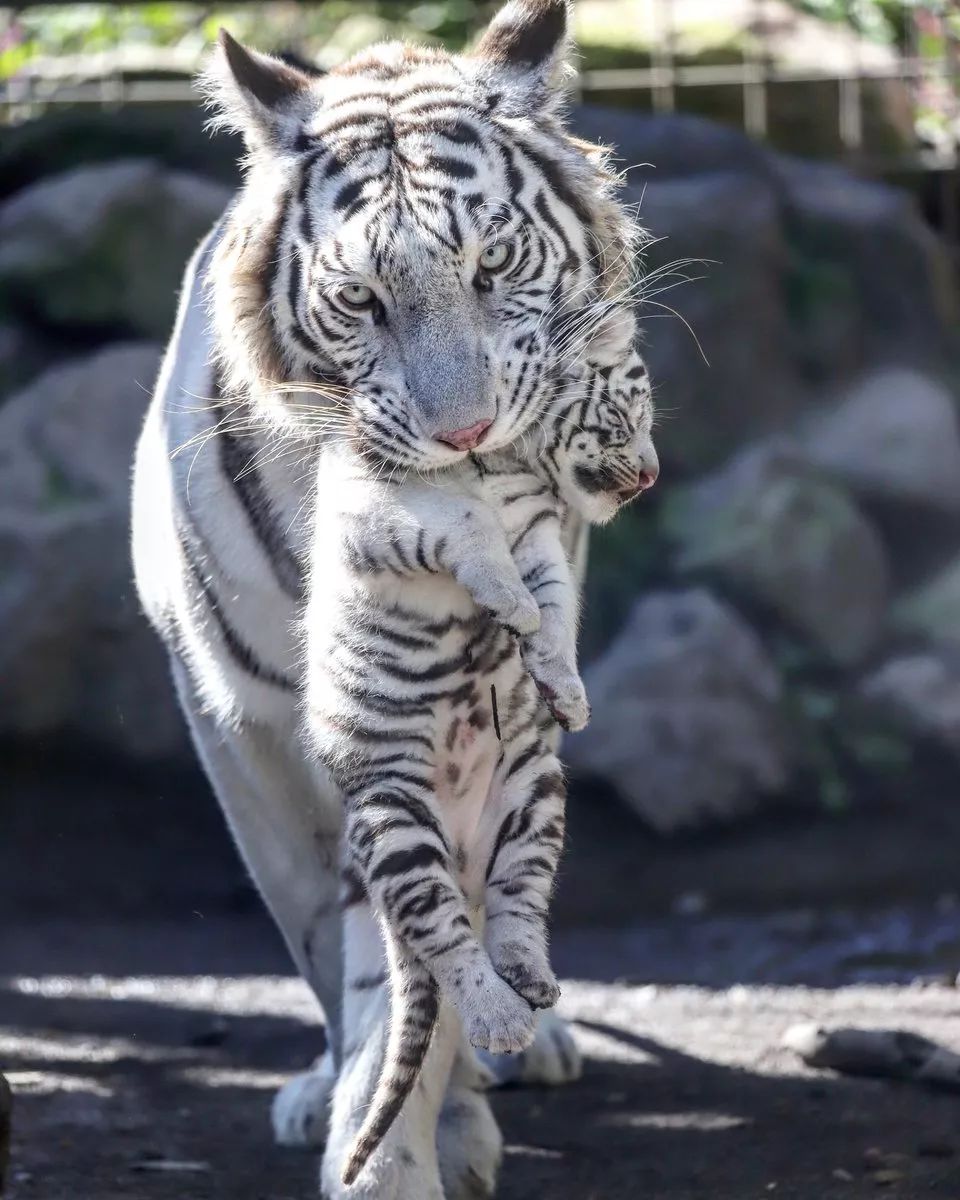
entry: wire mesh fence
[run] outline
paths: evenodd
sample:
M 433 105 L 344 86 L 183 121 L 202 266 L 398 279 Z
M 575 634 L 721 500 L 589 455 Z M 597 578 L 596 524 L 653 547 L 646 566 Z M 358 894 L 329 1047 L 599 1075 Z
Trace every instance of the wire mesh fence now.
M 952 174 L 957 168 L 960 5 L 957 0 L 923 4 L 888 0 L 580 0 L 576 12 L 581 56 L 573 87 L 582 97 L 642 111 L 697 112 L 740 126 L 750 135 L 788 150 L 847 160 L 864 170 L 920 169 Z M 195 102 L 190 80 L 220 22 L 267 49 L 293 49 L 330 67 L 358 47 L 358 42 L 396 34 L 462 45 L 498 6 L 491 0 L 369 0 L 317 0 L 313 3 L 275 3 L 220 6 L 205 4 L 37 4 L 0 8 L 0 120 L 17 123 L 56 106 Z

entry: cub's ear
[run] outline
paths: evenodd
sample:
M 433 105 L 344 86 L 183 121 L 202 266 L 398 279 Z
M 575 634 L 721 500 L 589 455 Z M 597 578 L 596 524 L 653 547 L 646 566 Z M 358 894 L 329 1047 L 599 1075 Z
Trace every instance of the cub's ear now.
M 544 104 L 551 106 L 562 97 L 562 72 L 568 47 L 568 0 L 511 0 L 495 16 L 471 54 L 492 92 L 499 92 L 497 108 L 511 115 L 528 115 Z
M 236 41 L 225 29 L 221 29 L 216 50 L 200 81 L 200 86 L 215 114 L 212 123 L 213 127 L 225 127 L 241 134 L 250 150 L 279 149 L 293 143 L 300 126 L 310 110 L 311 91 L 318 77 L 277 58 L 248 49 Z

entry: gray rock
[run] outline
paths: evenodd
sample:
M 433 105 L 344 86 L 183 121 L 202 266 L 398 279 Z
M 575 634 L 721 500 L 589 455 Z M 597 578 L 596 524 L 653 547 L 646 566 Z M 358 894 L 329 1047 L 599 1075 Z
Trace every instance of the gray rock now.
M 906 368 L 890 368 L 869 374 L 852 385 L 834 406 L 810 421 L 802 436 L 804 455 L 859 496 L 911 503 L 952 513 L 960 511 L 960 431 L 954 399 L 945 387 L 921 373 Z
M 183 266 L 200 237 L 224 209 L 230 195 L 229 189 L 184 172 L 168 170 L 149 160 L 130 160 L 78 168 L 46 179 L 20 191 L 0 208 L 0 312 L 16 312 L 25 306 L 52 325 L 109 326 L 134 334 L 159 338 L 169 333 Z
M 943 243 L 921 217 L 911 194 L 887 184 L 857 177 L 841 166 L 771 155 L 769 161 L 782 196 L 784 225 L 790 249 L 790 268 L 785 280 L 789 295 L 794 348 L 805 374 L 816 380 L 843 377 L 880 363 L 928 366 L 935 361 L 943 364 L 956 345 L 958 294 Z
M 745 449 L 723 469 L 671 497 L 666 518 L 668 533 L 678 544 L 677 568 L 682 572 L 718 577 L 731 589 L 773 610 L 785 623 L 800 631 L 831 660 L 841 665 L 857 663 L 875 645 L 884 617 L 888 591 L 888 569 L 883 546 L 872 525 L 844 492 L 807 469 L 794 443 L 780 439 Z
M 186 753 L 186 739 L 169 684 L 163 652 L 140 612 L 133 588 L 128 548 L 130 465 L 133 448 L 159 362 L 159 348 L 151 343 L 122 344 L 47 371 L 0 409 L 0 583 L 0 734 L 15 738 L 57 735 L 142 759 L 177 757 Z
M 571 125 L 577 135 L 593 142 L 614 148 L 618 159 L 629 168 L 631 175 L 642 174 L 651 180 L 737 171 L 760 174 L 767 170 L 769 155 L 762 145 L 733 127 L 693 115 L 679 113 L 650 115 L 624 109 L 592 104 L 574 106 L 571 116 Z
M 675 285 L 640 308 L 661 409 L 679 419 L 662 424 L 659 435 L 665 465 L 697 472 L 718 465 L 742 442 L 791 427 L 828 380 L 849 379 L 880 364 L 948 367 L 957 345 L 958 295 L 943 245 L 923 221 L 910 194 L 879 182 L 858 178 L 844 168 L 781 156 L 731 129 L 690 115 L 644 117 L 588 105 L 574 112 L 574 125 L 583 136 L 614 146 L 630 169 L 626 198 L 637 205 L 641 222 L 660 240 L 647 254 L 648 271 L 682 258 L 696 259 L 681 270 L 703 279 L 679 286 L 676 277 L 653 283 Z M 683 321 L 656 305 L 675 307 Z M 709 367 L 701 356 L 690 330 L 700 342 Z
M 932 738 L 960 756 L 960 652 L 949 646 L 892 657 L 864 679 L 858 687 L 859 697 L 871 708 L 913 737 L 923 736 Z
M 691 473 L 719 463 L 746 439 L 779 429 L 792 422 L 806 397 L 790 356 L 783 351 L 791 340 L 789 316 L 783 300 L 782 274 L 788 257 L 777 193 L 768 182 L 749 173 L 729 171 L 663 179 L 654 171 L 642 192 L 635 187 L 628 188 L 628 199 L 640 203 L 640 219 L 660 241 L 648 251 L 639 312 L 647 337 L 646 353 L 655 382 L 659 409 L 667 417 L 658 428 L 658 444 L 666 461 Z M 672 272 L 668 265 L 682 259 L 703 260 L 685 263 Z
M 960 559 L 956 559 L 931 579 L 898 600 L 893 610 L 893 623 L 902 632 L 917 635 L 933 643 L 960 645 Z
M 786 786 L 792 755 L 782 711 L 779 674 L 754 633 L 732 609 L 701 589 L 652 594 L 638 602 L 626 626 L 603 657 L 585 673 L 592 707 L 591 723 L 586 730 L 565 740 L 565 758 L 576 770 L 605 779 L 637 814 L 656 830 L 667 833 L 741 816 Z

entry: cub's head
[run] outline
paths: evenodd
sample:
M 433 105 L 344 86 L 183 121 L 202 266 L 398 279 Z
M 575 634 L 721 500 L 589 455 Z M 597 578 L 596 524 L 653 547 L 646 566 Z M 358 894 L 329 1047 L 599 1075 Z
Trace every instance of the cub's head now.
M 627 503 L 655 484 L 660 468 L 651 433 L 654 412 L 648 371 L 637 349 L 632 349 L 615 366 L 584 368 L 579 375 L 562 380 L 542 430 L 546 444 L 542 460 L 564 500 L 589 523 L 602 524 L 609 520 Z
M 222 123 L 241 132 L 248 147 L 245 187 L 229 215 L 210 275 L 214 320 L 227 387 L 258 396 L 278 420 L 304 433 L 346 428 L 364 453 L 387 464 L 430 470 L 509 443 L 542 416 L 564 363 L 604 336 L 611 307 L 627 285 L 635 228 L 613 196 L 615 184 L 599 151 L 567 136 L 560 118 L 567 10 L 565 0 L 513 0 L 497 15 L 472 54 L 461 56 L 396 44 L 382 45 L 320 77 L 244 48 L 224 34 L 205 84 Z

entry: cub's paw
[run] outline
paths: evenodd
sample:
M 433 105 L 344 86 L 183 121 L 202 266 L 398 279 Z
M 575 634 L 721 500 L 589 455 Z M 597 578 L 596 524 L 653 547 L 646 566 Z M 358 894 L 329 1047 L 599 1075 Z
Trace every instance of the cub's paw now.
M 482 597 L 478 595 L 477 599 L 491 614 L 495 621 L 517 637 L 527 636 L 535 633 L 539 630 L 541 621 L 540 610 L 530 593 L 524 588 L 501 584 L 496 586 L 491 586 Z
M 574 732 L 583 729 L 589 721 L 590 710 L 585 689 L 581 678 L 573 666 L 561 655 L 545 655 L 539 652 L 535 643 L 528 643 L 523 650 L 524 661 L 539 692 L 555 720 L 565 731 Z
M 503 979 L 535 1009 L 553 1008 L 560 996 L 560 989 L 555 976 L 544 955 L 518 942 L 509 942 L 490 947 L 491 960 L 498 975 Z
M 469 997 L 461 997 L 459 1007 L 465 1031 L 472 1046 L 488 1050 L 494 1054 L 516 1053 L 530 1045 L 535 1035 L 535 1012 L 528 1002 L 496 974 L 491 972 Z

